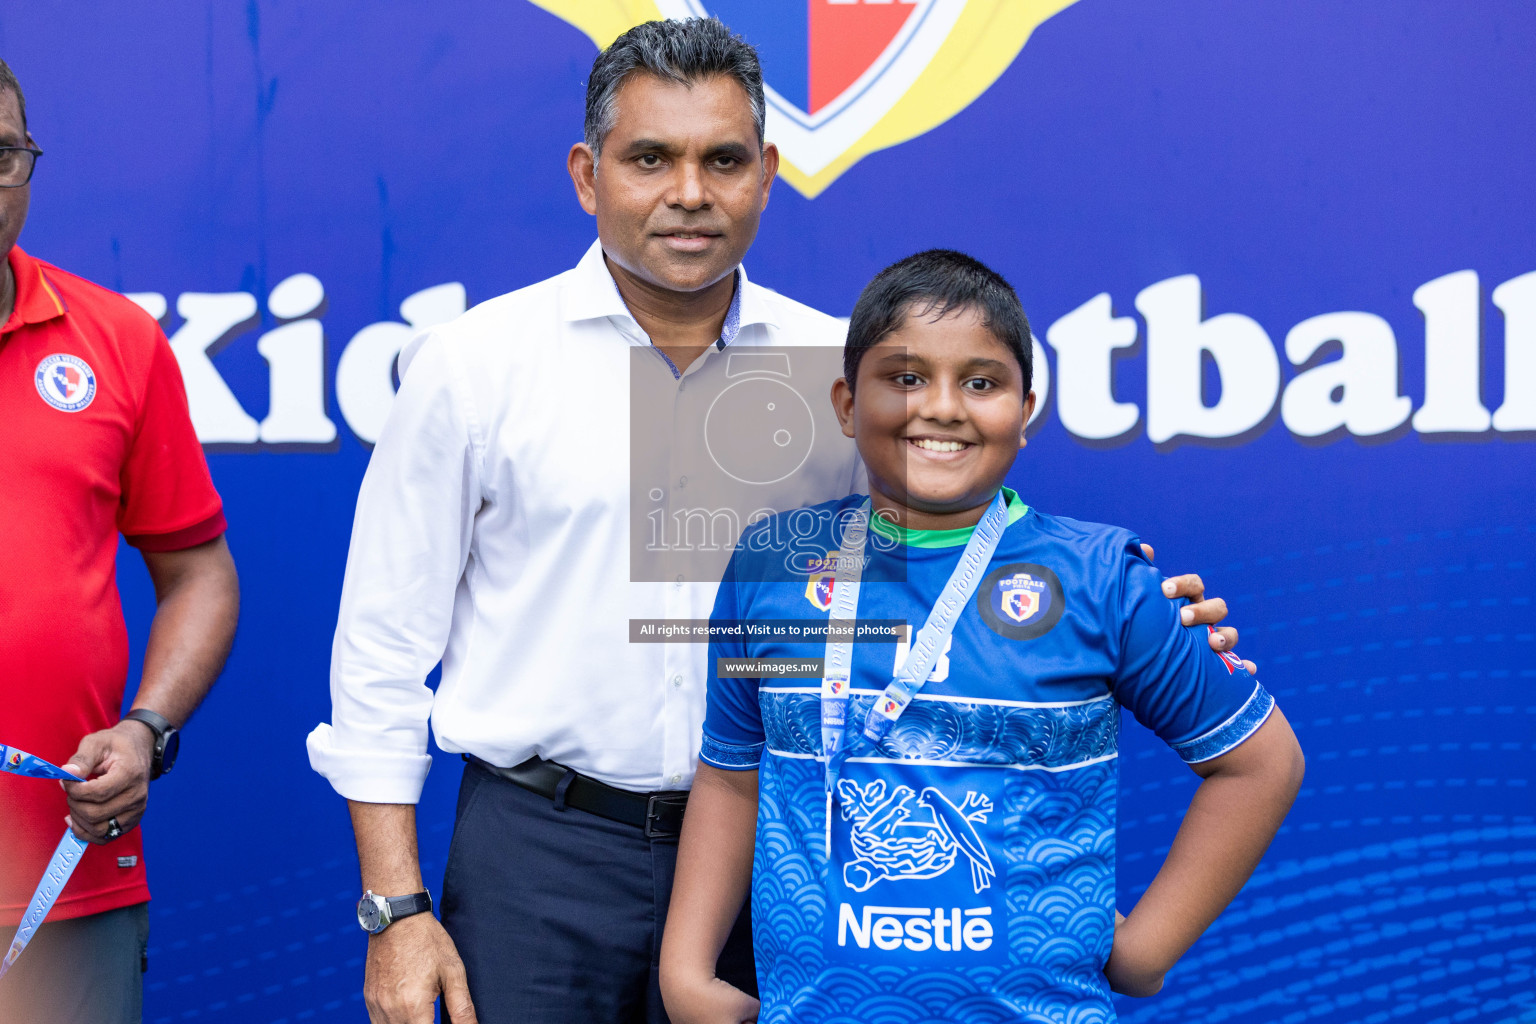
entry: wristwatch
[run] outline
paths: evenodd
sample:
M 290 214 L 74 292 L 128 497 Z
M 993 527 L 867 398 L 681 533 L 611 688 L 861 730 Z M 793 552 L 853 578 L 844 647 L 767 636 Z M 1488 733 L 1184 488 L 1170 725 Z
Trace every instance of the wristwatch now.
M 155 712 L 144 708 L 138 708 L 129 712 L 123 719 L 137 721 L 149 728 L 154 735 L 150 780 L 154 780 L 171 771 L 179 751 L 179 731 L 167 719 Z
M 368 889 L 357 904 L 357 918 L 360 927 L 370 934 L 378 934 L 396 920 L 419 913 L 432 911 L 433 905 L 429 891 L 394 897 L 378 896 Z

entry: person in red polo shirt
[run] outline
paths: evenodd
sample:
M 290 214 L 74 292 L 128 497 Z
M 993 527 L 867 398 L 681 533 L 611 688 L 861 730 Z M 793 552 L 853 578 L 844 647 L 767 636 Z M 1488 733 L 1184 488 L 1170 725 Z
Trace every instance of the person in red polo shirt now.
M 25 254 L 16 244 L 30 203 L 30 181 L 39 153 L 26 124 L 23 94 L 10 68 L 0 60 L 0 741 L 64 766 L 89 781 L 61 783 L 0 775 L 0 949 L 6 948 L 66 826 L 91 843 L 44 925 L 0 984 L 0 1021 L 97 1024 L 140 1021 L 149 900 L 138 824 L 146 809 L 150 781 L 174 761 L 178 729 L 202 700 L 220 671 L 236 630 L 238 587 L 220 502 L 193 429 L 178 364 L 159 326 L 129 300 Z M 121 716 L 128 664 L 128 638 L 115 580 L 119 533 L 140 551 L 158 597 L 131 717 Z

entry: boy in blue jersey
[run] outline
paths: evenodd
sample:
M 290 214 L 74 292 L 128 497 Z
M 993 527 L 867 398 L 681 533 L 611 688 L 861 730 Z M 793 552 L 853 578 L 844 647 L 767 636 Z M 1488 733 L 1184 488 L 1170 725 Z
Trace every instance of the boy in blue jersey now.
M 662 958 L 662 989 L 674 1023 L 917 1021 L 1107 1022 L 1115 1019 L 1110 991 L 1146 996 L 1247 881 L 1300 788 L 1302 753 L 1282 714 L 1234 655 L 1213 653 L 1162 595 L 1160 578 L 1129 531 L 1042 514 L 1004 486 L 1034 404 L 1028 326 L 1013 290 L 990 269 L 958 253 L 932 250 L 889 267 L 866 288 L 854 311 L 834 403 L 868 470 L 871 493 L 770 518 L 745 532 L 719 590 L 701 763 L 686 815 Z M 1124 706 L 1174 748 L 1202 779 L 1159 874 L 1126 918 L 1114 908 L 1117 706 Z M 714 977 L 713 965 L 750 886 L 762 1004 Z M 781 620 L 853 621 L 903 621 L 919 632 L 883 642 L 848 643 L 771 626 Z M 821 680 L 731 677 L 732 663 L 751 658 L 825 659 Z

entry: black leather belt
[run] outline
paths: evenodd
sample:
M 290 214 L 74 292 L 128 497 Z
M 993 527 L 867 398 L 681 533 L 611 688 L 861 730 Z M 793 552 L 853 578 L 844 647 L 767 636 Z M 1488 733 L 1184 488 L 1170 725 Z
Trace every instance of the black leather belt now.
M 614 787 L 559 764 L 536 756 L 514 767 L 498 767 L 466 753 L 464 759 L 489 773 L 557 803 L 564 804 L 616 822 L 640 828 L 648 839 L 674 839 L 679 836 L 688 797 L 687 791 L 635 792 Z

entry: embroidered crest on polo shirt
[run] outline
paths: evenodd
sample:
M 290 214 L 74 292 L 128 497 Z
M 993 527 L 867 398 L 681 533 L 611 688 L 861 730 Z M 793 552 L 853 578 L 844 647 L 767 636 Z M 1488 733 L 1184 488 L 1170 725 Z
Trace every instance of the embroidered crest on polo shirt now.
M 35 385 L 41 398 L 54 408 L 67 413 L 79 412 L 91 404 L 96 392 L 96 378 L 90 366 L 83 360 L 73 355 L 56 353 L 45 357 L 38 365 L 35 372 Z
M 1016 563 L 1001 567 L 988 575 L 979 588 L 975 599 L 982 618 L 992 631 L 1008 639 L 1027 640 L 1044 635 L 1058 622 L 1064 610 L 1065 600 L 1060 582 L 1054 572 L 1045 566 L 1029 563 Z

